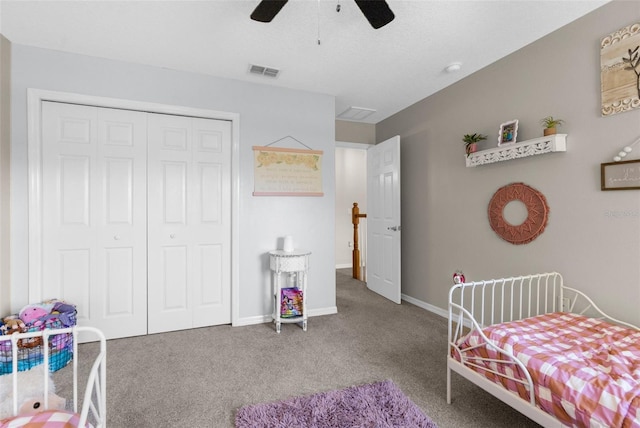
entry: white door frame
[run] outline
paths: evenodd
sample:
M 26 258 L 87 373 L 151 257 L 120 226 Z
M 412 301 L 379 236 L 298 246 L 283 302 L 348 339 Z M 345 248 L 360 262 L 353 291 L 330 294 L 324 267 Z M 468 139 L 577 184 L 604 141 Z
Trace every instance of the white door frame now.
M 236 325 L 239 319 L 239 283 L 238 279 L 239 269 L 239 214 L 239 114 L 219 111 L 128 100 L 28 88 L 27 93 L 28 123 L 28 179 L 29 191 L 28 200 L 29 222 L 28 252 L 29 256 L 28 269 L 29 278 L 28 285 L 28 302 L 42 301 L 42 293 L 42 221 L 43 217 L 41 196 L 42 188 L 42 137 L 41 133 L 42 117 L 42 105 L 43 101 L 60 102 L 110 108 L 197 117 L 208 119 L 227 120 L 232 121 L 231 198 L 231 316 L 232 325 Z

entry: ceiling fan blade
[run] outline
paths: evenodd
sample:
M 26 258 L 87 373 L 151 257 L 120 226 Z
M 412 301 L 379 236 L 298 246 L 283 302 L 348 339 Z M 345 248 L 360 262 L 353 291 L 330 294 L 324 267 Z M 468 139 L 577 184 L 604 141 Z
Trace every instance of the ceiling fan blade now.
M 252 20 L 258 21 L 267 23 L 272 21 L 282 8 L 286 4 L 288 0 L 262 0 L 257 6 L 254 10 L 250 16 Z
M 354 0 L 366 18 L 374 29 L 378 29 L 388 24 L 396 17 L 389 7 L 386 1 L 382 0 Z

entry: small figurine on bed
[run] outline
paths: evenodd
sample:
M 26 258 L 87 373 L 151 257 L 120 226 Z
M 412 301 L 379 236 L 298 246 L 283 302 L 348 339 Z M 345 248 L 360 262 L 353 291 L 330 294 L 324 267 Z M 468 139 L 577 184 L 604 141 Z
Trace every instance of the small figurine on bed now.
M 454 284 L 461 284 L 465 282 L 465 277 L 462 271 L 460 270 L 456 270 L 453 275 L 453 280 Z
M 25 415 L 37 413 L 44 410 L 44 366 L 40 365 L 27 371 L 18 372 L 18 415 Z M 13 374 L 0 376 L 0 420 L 13 416 Z M 50 376 L 49 381 L 49 386 L 48 403 L 49 409 L 57 409 L 64 410 L 66 403 L 65 399 L 55 394 L 55 387 Z

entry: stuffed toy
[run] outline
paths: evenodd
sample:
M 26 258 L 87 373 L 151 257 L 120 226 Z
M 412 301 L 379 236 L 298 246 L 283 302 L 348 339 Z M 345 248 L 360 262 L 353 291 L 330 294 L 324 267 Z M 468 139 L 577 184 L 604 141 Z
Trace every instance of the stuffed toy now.
M 37 304 L 30 304 L 22 308 L 19 314 L 19 318 L 29 327 L 38 327 L 42 328 L 49 327 L 58 321 L 65 327 L 70 327 L 76 324 L 76 307 L 65 302 L 53 299 Z
M 44 365 L 39 365 L 27 371 L 18 372 L 18 415 L 27 415 L 44 411 Z M 13 374 L 0 376 L 0 420 L 13 416 Z M 64 410 L 66 405 L 66 400 L 55 394 L 55 387 L 49 373 L 49 388 L 48 401 L 49 409 L 57 409 Z
M 29 325 L 33 325 L 37 326 L 43 323 L 42 317 L 43 318 L 51 313 L 51 308 L 47 308 L 41 304 L 29 304 L 21 309 L 19 313 L 19 317 L 25 324 Z
M 4 317 L 3 321 L 4 325 L 0 328 L 3 332 L 3 334 L 8 334 L 19 333 L 24 331 L 25 325 L 23 321 L 15 315 Z

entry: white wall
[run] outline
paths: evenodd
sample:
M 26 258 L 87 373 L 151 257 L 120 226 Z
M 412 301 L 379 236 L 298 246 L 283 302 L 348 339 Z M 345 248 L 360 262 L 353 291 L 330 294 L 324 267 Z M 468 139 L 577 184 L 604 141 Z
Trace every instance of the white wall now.
M 10 63 L 11 45 L 7 39 L 0 34 L 0 316 L 10 312 L 10 239 L 10 217 L 9 213 L 10 177 Z
M 376 126 L 376 136 L 380 141 L 400 133 L 402 144 L 402 218 L 403 232 L 402 249 L 402 293 L 445 310 L 454 270 L 462 267 L 468 281 L 545 271 L 560 271 L 569 285 L 587 292 L 612 316 L 638 324 L 640 317 L 640 190 L 601 192 L 600 187 L 600 164 L 611 160 L 620 149 L 640 136 L 640 109 L 602 118 L 600 112 L 600 40 L 606 35 L 639 20 L 640 2 L 614 1 L 380 123 Z M 542 136 L 539 119 L 551 114 L 567 121 L 560 131 L 568 134 L 567 153 L 555 153 L 470 168 L 465 167 L 462 135 L 481 131 L 491 137 L 481 148 L 496 147 L 499 124 L 512 119 L 520 119 L 518 139 L 523 140 Z M 544 233 L 527 245 L 513 245 L 496 236 L 488 222 L 487 207 L 492 196 L 500 187 L 513 182 L 523 182 L 543 192 L 550 207 L 549 221 Z M 640 158 L 640 152 L 635 149 L 632 158 Z
M 336 268 L 352 267 L 353 231 L 351 212 L 354 202 L 357 202 L 361 213 L 366 213 L 367 207 L 366 170 L 367 164 L 366 149 L 369 145 L 357 144 L 352 145 L 337 143 L 335 158 L 336 186 L 335 217 L 336 221 L 335 230 L 336 238 L 335 242 Z M 362 240 L 359 247 L 363 255 L 365 247 Z M 361 219 L 360 224 L 366 226 L 366 219 Z M 361 231 L 367 230 L 360 226 Z
M 223 111 L 240 114 L 240 162 L 239 239 L 240 269 L 239 277 L 240 324 L 261 322 L 270 317 L 271 311 L 269 266 L 267 252 L 277 246 L 279 237 L 293 234 L 296 246 L 312 250 L 308 297 L 310 315 L 335 312 L 334 197 L 335 182 L 334 161 L 334 97 L 327 95 L 297 91 L 121 62 L 13 44 L 12 49 L 11 74 L 12 78 L 11 181 L 12 198 L 11 213 L 15 220 L 11 227 L 12 273 L 12 310 L 17 310 L 28 301 L 27 248 L 28 229 L 27 144 L 26 89 L 33 88 Z M 265 145 L 290 134 L 313 149 L 323 150 L 323 197 L 253 197 L 253 146 Z

